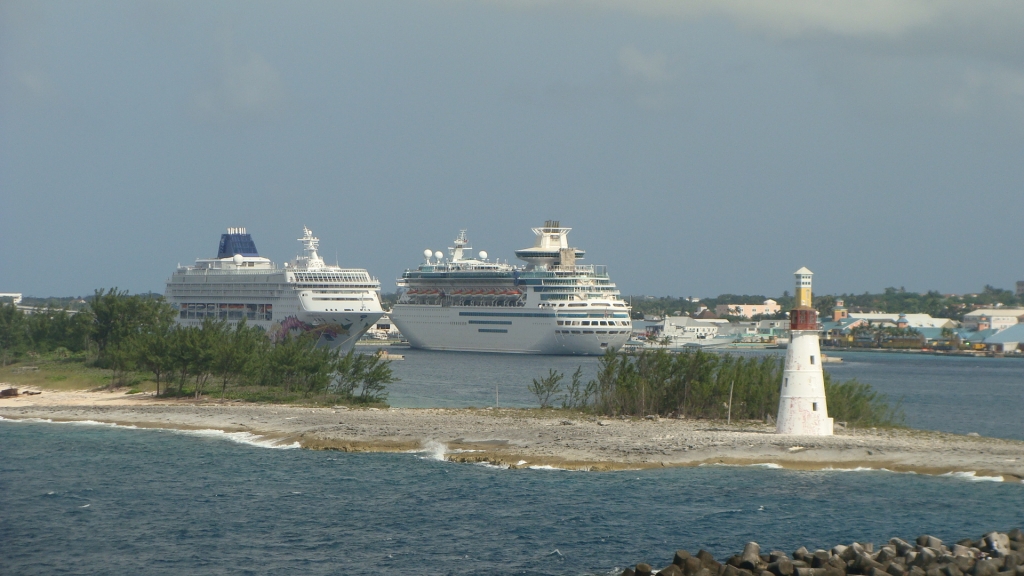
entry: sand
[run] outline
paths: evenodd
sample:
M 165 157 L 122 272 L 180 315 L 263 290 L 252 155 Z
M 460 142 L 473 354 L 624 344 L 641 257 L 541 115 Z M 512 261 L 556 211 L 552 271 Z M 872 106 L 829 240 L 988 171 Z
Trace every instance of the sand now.
M 483 462 L 512 468 L 538 466 L 597 471 L 673 466 L 722 465 L 764 465 L 807 470 L 872 468 L 903 472 L 971 475 L 975 478 L 1019 482 L 1024 481 L 1024 442 L 908 429 L 868 429 L 844 430 L 831 437 L 799 437 L 774 434 L 774 427 L 758 422 L 732 422 L 678 419 L 614 419 L 536 410 L 500 409 L 370 409 L 314 408 L 232 402 L 157 399 L 147 394 L 127 395 L 121 392 L 59 392 L 43 390 L 41 394 L 0 399 L 0 417 L 7 419 L 37 418 L 58 421 L 94 421 L 155 428 L 206 429 L 250 433 L 281 444 L 298 444 L 305 448 L 366 452 L 430 451 L 456 462 Z

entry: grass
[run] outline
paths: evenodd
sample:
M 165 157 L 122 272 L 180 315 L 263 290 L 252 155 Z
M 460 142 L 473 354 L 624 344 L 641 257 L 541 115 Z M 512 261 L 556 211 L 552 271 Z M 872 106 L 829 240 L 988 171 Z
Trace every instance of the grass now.
M 60 358 L 50 355 L 40 355 L 34 358 L 24 358 L 15 363 L 0 368 L 0 381 L 18 387 L 36 387 L 40 389 L 66 391 L 72 390 L 93 389 L 109 385 L 113 371 L 86 366 L 84 355 L 65 358 Z

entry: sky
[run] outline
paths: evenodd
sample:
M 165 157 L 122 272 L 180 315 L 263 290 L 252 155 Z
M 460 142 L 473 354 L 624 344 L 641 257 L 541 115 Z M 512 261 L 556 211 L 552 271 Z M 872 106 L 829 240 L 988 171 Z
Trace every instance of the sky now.
M 423 249 L 443 250 L 465 228 L 474 248 L 504 260 L 534 243 L 531 229 L 552 218 L 571 228 L 570 243 L 587 251 L 585 263 L 605 265 L 624 294 L 712 296 L 722 293 L 781 295 L 802 265 L 815 272 L 815 293 L 877 292 L 891 285 L 912 291 L 977 292 L 986 284 L 1011 289 L 1024 273 L 1024 3 L 1012 1 L 880 0 L 726 0 L 308 1 L 0 1 L 0 291 L 37 296 L 85 295 L 100 287 L 161 292 L 175 266 L 214 255 L 226 227 L 247 227 L 262 254 L 281 264 L 296 256 L 303 225 L 321 238 L 321 254 L 331 263 L 368 269 L 390 293 L 402 271 L 421 262 Z

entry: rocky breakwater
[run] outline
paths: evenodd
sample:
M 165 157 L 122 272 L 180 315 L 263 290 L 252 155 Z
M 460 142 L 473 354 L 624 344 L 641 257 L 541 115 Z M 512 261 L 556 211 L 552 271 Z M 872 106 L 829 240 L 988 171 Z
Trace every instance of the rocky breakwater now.
M 937 538 L 927 535 L 919 536 L 914 544 L 895 537 L 876 550 L 873 543 L 854 543 L 850 545 L 838 545 L 829 550 L 809 550 L 803 547 L 790 554 L 775 550 L 764 555 L 756 542 L 748 542 L 741 553 L 719 562 L 709 552 L 702 550 L 694 555 L 685 550 L 676 551 L 672 564 L 656 572 L 649 564 L 640 563 L 623 571 L 624 576 L 778 576 L 1024 576 L 1024 531 L 1015 529 L 1007 533 L 991 532 L 977 540 L 963 539 L 950 547 Z

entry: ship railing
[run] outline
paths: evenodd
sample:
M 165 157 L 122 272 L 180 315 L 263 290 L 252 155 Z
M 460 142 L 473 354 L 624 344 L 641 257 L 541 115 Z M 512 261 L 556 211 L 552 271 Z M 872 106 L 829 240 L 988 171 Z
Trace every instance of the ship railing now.
M 553 265 L 548 267 L 548 271 L 556 272 L 593 275 L 599 276 L 603 276 L 607 275 L 607 265 L 575 265 L 571 266 L 565 265 Z

